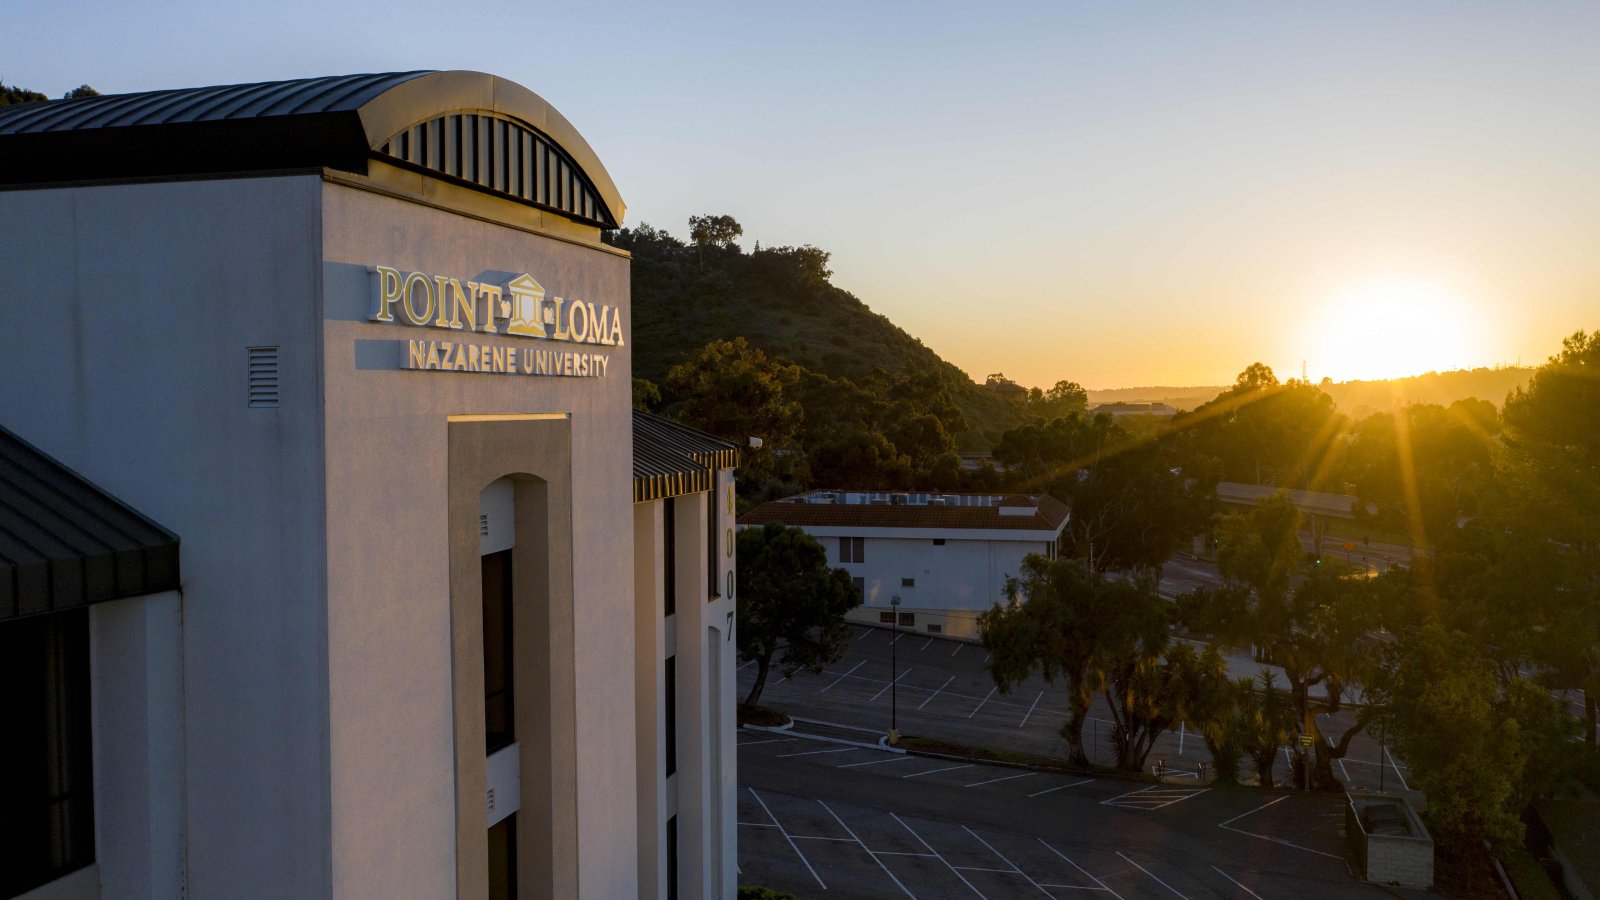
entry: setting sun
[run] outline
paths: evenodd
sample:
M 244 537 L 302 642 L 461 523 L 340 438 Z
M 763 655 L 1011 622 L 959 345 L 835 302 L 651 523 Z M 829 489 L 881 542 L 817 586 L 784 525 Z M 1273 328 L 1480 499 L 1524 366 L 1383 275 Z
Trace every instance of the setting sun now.
M 1462 299 L 1442 286 L 1428 282 L 1396 279 L 1367 284 L 1334 296 L 1309 327 L 1307 356 L 1312 372 L 1339 380 L 1385 379 L 1483 364 L 1476 358 L 1478 341 L 1469 311 Z

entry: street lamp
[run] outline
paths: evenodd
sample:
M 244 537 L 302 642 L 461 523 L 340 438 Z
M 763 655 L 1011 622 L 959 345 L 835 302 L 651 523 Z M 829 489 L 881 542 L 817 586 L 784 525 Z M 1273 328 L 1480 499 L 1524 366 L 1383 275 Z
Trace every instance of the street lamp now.
M 902 599 L 897 595 L 893 595 L 890 601 L 893 621 L 892 626 L 894 636 L 891 641 L 891 663 L 892 667 L 891 682 L 891 730 L 889 734 L 889 744 L 898 744 L 897 717 L 897 648 L 899 615 L 897 611 Z

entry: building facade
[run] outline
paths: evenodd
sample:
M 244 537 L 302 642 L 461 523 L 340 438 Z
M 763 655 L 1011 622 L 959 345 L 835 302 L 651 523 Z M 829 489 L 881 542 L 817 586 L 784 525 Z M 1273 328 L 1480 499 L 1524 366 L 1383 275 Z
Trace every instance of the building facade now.
M 538 95 L 503 79 L 472 72 L 408 72 L 124 95 L 13 107 L 1 112 L 0 244 L 0 426 L 181 540 L 181 580 L 89 605 L 86 659 L 92 699 L 93 860 L 34 888 L 28 897 L 669 897 L 669 843 L 694 856 L 693 896 L 733 896 L 731 596 L 716 593 L 732 555 L 710 568 L 711 534 L 730 523 L 733 448 L 690 434 L 653 458 L 660 475 L 640 474 L 631 411 L 629 259 L 601 240 L 626 212 L 609 175 L 579 133 Z M 45 596 L 85 564 L 0 546 L 18 599 L 30 565 L 43 565 Z M 680 572 L 677 616 L 634 622 L 663 599 L 655 584 L 670 557 Z M 7 635 L 53 614 L 31 599 L 0 624 Z M 641 521 L 671 523 L 679 552 L 649 529 L 640 548 Z M 676 712 L 676 771 L 663 771 L 670 713 Z M 136 692 L 138 704 L 102 704 L 119 690 Z
M 825 547 L 830 565 L 847 569 L 862 593 L 863 603 L 846 617 L 865 624 L 890 625 L 949 637 L 976 639 L 976 617 L 1007 598 L 1005 578 L 1020 575 L 1022 560 L 1031 553 L 1054 558 L 1070 514 L 1066 504 L 1048 495 L 1004 495 L 828 491 L 813 491 L 760 505 L 739 518 L 740 527 L 756 527 L 772 520 L 803 529 Z

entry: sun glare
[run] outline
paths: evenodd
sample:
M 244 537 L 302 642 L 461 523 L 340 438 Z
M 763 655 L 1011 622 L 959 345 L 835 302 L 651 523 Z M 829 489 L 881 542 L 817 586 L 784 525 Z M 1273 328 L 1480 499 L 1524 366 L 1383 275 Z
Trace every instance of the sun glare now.
M 1336 295 L 1320 313 L 1309 337 L 1307 356 L 1312 371 L 1339 381 L 1397 378 L 1432 371 L 1444 371 L 1471 366 L 1475 338 L 1463 300 L 1438 285 L 1420 281 L 1390 280 L 1371 284 Z

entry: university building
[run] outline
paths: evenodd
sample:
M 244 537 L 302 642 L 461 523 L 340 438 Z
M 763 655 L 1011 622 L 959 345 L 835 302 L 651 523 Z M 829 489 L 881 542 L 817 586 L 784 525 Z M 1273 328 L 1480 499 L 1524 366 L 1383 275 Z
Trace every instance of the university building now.
M 525 87 L 479 72 L 407 72 L 165 91 L 6 107 L 0 120 L 0 576 L 0 898 L 413 898 L 732 897 L 735 889 L 733 445 L 631 408 L 629 258 L 600 239 L 624 220 L 623 200 L 595 153 L 561 114 Z
M 773 521 L 800 528 L 820 542 L 827 551 L 829 565 L 849 570 L 864 600 L 847 618 L 860 623 L 901 627 L 929 634 L 968 639 L 977 638 L 976 617 L 1009 598 L 1004 591 L 1005 578 L 1020 575 L 1022 560 L 1031 553 L 1054 559 L 1071 513 L 1065 503 L 1046 494 L 1025 495 L 946 494 L 818 490 L 759 505 L 738 519 L 740 527 L 757 527 Z

